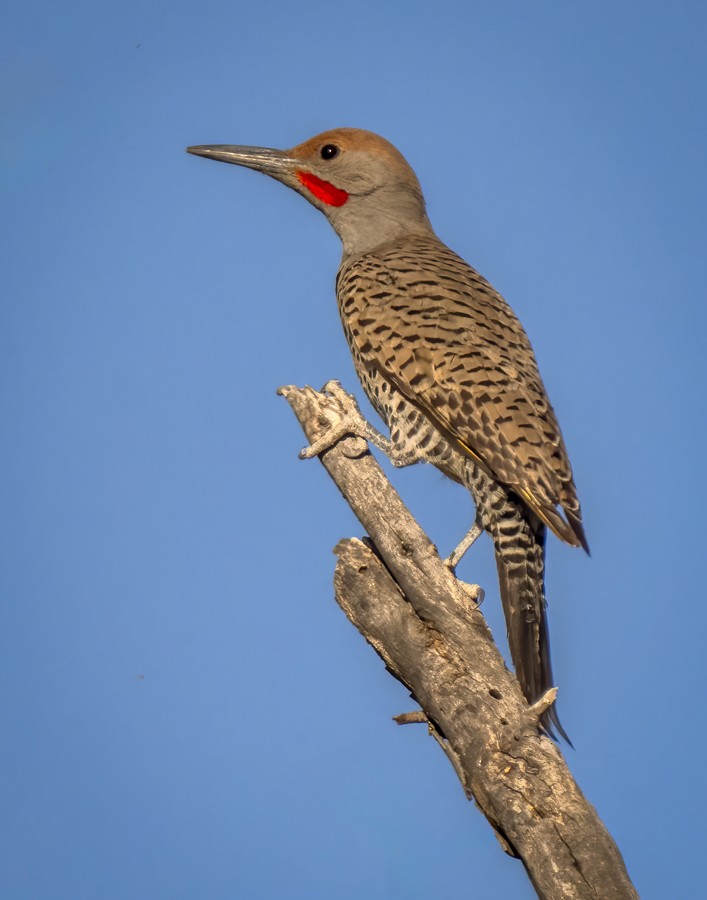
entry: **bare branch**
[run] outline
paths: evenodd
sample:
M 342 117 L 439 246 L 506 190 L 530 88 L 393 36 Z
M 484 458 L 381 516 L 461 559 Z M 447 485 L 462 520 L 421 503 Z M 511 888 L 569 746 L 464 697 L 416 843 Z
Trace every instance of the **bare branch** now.
M 398 722 L 424 721 L 452 764 L 467 795 L 475 800 L 509 854 L 520 857 L 540 898 L 637 898 L 616 845 L 574 781 L 557 746 L 538 730 L 538 717 L 556 700 L 554 688 L 529 708 L 514 676 L 509 672 L 473 599 L 479 591 L 458 581 L 400 499 L 360 437 L 346 437 L 327 450 L 322 434 L 352 410 L 342 408 L 342 401 L 310 389 L 281 388 L 311 443 L 317 441 L 322 463 L 369 534 L 371 541 L 343 540 L 336 546 L 335 595 L 347 616 L 420 705 L 423 712 L 396 717 Z

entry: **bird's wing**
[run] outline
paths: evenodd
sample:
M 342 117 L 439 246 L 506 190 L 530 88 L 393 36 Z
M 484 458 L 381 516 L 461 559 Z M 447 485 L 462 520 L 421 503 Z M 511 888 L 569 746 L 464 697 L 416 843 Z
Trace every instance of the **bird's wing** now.
M 362 256 L 341 274 L 357 295 L 348 329 L 361 363 L 373 367 L 436 424 L 464 452 L 483 464 L 497 480 L 517 493 L 558 536 L 574 545 L 586 545 L 571 467 L 556 417 L 548 400 L 528 337 L 506 301 L 474 270 L 442 243 L 426 237 Z

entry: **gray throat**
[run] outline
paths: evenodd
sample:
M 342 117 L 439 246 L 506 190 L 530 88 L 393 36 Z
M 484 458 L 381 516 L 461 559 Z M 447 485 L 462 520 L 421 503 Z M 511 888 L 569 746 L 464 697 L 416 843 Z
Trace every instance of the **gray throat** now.
M 367 195 L 353 195 L 344 207 L 326 210 L 326 214 L 342 242 L 344 261 L 353 258 L 384 244 L 407 236 L 434 235 L 433 229 L 426 213 L 423 197 L 407 191 L 379 189 Z

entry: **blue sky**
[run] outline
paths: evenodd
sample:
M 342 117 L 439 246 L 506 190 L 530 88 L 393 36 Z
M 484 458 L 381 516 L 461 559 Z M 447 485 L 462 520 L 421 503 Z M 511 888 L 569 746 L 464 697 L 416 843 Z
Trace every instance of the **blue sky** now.
M 575 744 L 569 765 L 617 840 L 642 897 L 696 896 L 704 882 L 698 841 L 704 795 L 693 751 L 705 742 L 704 681 L 705 334 L 707 13 L 702 2 L 521 2 L 357 3 L 5 2 L 0 30 L 2 278 L 0 345 L 2 431 L 0 690 L 4 728 L 0 749 L 0 895 L 19 900 L 197 898 L 420 898 L 433 896 L 532 897 L 522 866 L 503 856 L 484 818 L 466 801 L 446 759 L 422 728 L 397 728 L 390 719 L 412 703 L 333 603 L 334 543 L 361 530 L 318 463 L 297 461 L 304 437 L 276 386 L 339 380 L 358 390 L 332 294 L 341 246 L 323 217 L 292 192 L 253 173 L 185 155 L 186 144 L 232 142 L 288 147 L 326 128 L 349 124 L 383 133 L 403 151 L 420 177 L 437 232 L 507 296 L 531 337 L 572 457 L 593 557 L 550 542 L 548 586 L 555 667 L 563 721 Z M 473 516 L 469 496 L 432 470 L 414 466 L 391 477 L 443 553 L 454 547 Z M 459 574 L 486 587 L 485 614 L 501 642 L 504 634 L 491 551 L 485 540 L 466 557 Z

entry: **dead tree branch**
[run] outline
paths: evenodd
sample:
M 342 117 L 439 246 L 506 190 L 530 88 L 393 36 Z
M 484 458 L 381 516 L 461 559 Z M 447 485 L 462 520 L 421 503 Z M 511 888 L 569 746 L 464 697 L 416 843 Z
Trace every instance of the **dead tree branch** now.
M 468 797 L 474 799 L 508 853 L 521 859 L 540 898 L 551 900 L 562 898 L 637 898 L 618 848 L 575 782 L 557 746 L 537 729 L 538 716 L 554 701 L 555 689 L 529 707 L 514 676 L 509 672 L 474 601 L 476 589 L 457 580 L 400 499 L 361 438 L 349 436 L 320 454 L 320 460 L 370 536 L 370 541 L 342 540 L 335 549 L 338 556 L 334 579 L 337 603 L 393 673 L 409 690 L 423 711 L 398 717 L 398 722 L 424 721 L 452 764 Z M 311 444 L 347 413 L 340 400 L 307 388 L 281 387 Z

